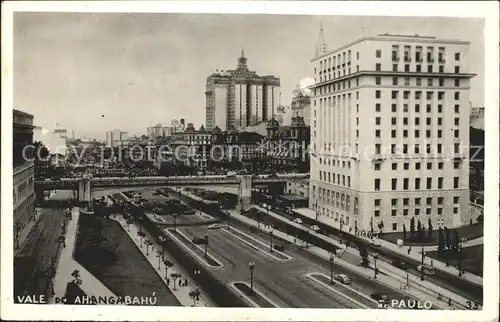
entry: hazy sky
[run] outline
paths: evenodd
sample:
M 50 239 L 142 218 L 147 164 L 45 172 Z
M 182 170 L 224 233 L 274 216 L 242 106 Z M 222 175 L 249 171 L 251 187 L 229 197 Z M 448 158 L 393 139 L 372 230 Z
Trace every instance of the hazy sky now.
M 14 13 L 14 108 L 34 114 L 36 125 L 51 128 L 59 127 L 74 130 L 77 136 L 90 135 L 103 139 L 105 131 L 116 128 L 135 134 L 144 134 L 148 126 L 160 123 L 167 127 L 173 119 L 184 117 L 198 127 L 205 122 L 205 91 L 206 77 L 217 69 L 235 69 L 242 45 L 248 60 L 248 67 L 260 75 L 275 75 L 281 78 L 282 104 L 289 106 L 293 88 L 303 77 L 312 76 L 311 60 L 320 25 L 322 21 L 329 50 L 334 49 L 358 38 L 387 32 L 397 34 L 416 34 L 471 41 L 471 72 L 479 74 L 471 81 L 471 100 L 473 105 L 484 105 L 484 66 L 483 19 L 387 17 L 251 15 L 178 14 L 60 13 Z

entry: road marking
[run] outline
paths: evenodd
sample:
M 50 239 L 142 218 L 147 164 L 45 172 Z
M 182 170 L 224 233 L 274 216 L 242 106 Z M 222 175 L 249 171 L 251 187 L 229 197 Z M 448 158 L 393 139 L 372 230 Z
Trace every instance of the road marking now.
M 321 273 L 309 273 L 305 275 L 305 277 L 310 279 L 328 289 L 338 294 L 364 309 L 372 309 L 372 308 L 350 297 L 345 294 L 334 288 L 330 285 L 323 282 L 319 280 L 313 276 L 314 274 L 321 275 L 325 277 L 327 276 Z M 350 287 L 347 287 L 346 285 L 333 280 L 334 283 L 352 291 L 357 294 L 377 304 L 378 306 L 378 302 L 377 302 L 371 298 L 366 296 L 366 295 L 359 292 Z
M 267 252 L 250 243 L 249 241 L 245 240 L 242 238 L 231 232 L 225 228 L 222 228 L 222 230 L 229 234 L 248 245 L 252 248 L 278 261 L 285 262 L 285 261 L 289 261 L 293 259 L 292 257 L 279 251 L 275 250 L 272 251 L 278 253 L 285 257 L 287 258 L 283 259 L 279 258 L 275 256 L 274 256 L 272 252 Z M 269 246 L 239 230 L 232 227 L 231 228 L 248 237 L 254 241 L 262 245 L 267 248 Z

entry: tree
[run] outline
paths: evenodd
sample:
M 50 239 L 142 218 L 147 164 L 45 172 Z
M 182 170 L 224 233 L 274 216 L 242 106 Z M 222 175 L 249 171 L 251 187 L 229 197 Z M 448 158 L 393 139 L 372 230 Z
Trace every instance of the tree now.
M 177 279 L 181 277 L 181 275 L 177 273 L 173 273 L 172 272 L 171 277 L 173 280 L 173 286 L 174 288 L 172 289 L 176 290 L 176 283 Z
M 449 229 L 446 227 L 444 227 L 445 239 L 445 248 L 450 249 L 451 245 L 450 234 Z
M 417 223 L 417 238 L 419 241 L 422 237 L 422 226 L 420 221 L 418 218 Z
M 445 238 L 443 232 L 443 231 L 440 226 L 438 230 L 438 252 L 441 253 L 444 251 L 445 247 Z
M 378 225 L 378 227 L 380 231 L 381 234 L 384 227 L 384 225 L 383 221 L 380 221 Z
M 432 223 L 430 218 L 428 218 L 428 236 L 430 240 L 432 238 L 433 228 Z
M 405 224 L 403 224 L 403 240 L 407 239 L 406 238 L 406 236 L 407 232 Z
M 196 306 L 196 301 L 198 300 L 200 293 L 198 289 L 194 290 L 193 290 L 188 293 L 188 294 L 193 300 L 193 305 Z
M 410 239 L 414 237 L 415 231 L 415 221 L 413 217 L 410 220 Z
M 359 247 L 359 251 L 361 259 L 361 266 L 366 267 L 368 267 L 369 262 L 368 261 L 368 253 L 365 247 L 361 245 Z

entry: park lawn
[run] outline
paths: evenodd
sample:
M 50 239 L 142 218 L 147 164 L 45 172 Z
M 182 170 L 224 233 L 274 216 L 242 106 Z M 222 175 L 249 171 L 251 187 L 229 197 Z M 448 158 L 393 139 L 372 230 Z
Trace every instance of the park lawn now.
M 462 261 L 462 265 L 466 272 L 469 272 L 482 277 L 483 275 L 483 266 L 484 250 L 483 245 L 477 245 L 469 247 L 464 247 L 462 251 L 464 254 L 464 258 Z M 429 251 L 431 252 L 426 252 L 426 256 L 439 260 L 444 262 L 446 260 L 439 256 L 437 251 Z M 448 263 L 456 267 L 458 261 L 453 259 Z
M 459 238 L 465 237 L 470 240 L 483 236 L 483 228 L 484 226 L 482 222 L 471 225 L 467 225 L 457 228 Z M 421 242 L 414 242 L 406 240 L 404 242 L 405 245 L 429 246 L 438 244 L 438 229 L 434 227 L 432 235 L 432 240 Z M 393 243 L 397 243 L 397 239 L 403 239 L 403 232 L 388 232 L 380 234 L 380 238 Z M 455 229 L 450 229 L 450 236 L 453 236 L 453 230 Z M 409 237 L 410 233 L 408 228 L 406 236 Z
M 180 303 L 164 283 L 117 221 L 110 219 L 105 219 L 97 216 L 80 214 L 79 227 L 74 256 L 77 261 L 112 291 L 116 296 L 150 296 L 154 293 L 157 300 L 156 306 L 180 306 Z

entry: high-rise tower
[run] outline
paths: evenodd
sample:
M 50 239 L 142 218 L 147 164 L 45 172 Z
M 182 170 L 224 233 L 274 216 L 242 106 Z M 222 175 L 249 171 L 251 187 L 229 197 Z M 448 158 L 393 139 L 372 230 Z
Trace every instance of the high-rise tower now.
M 315 50 L 315 57 L 318 57 L 326 53 L 327 53 L 327 46 L 324 39 L 324 34 L 322 22 L 320 28 L 319 36 L 316 43 Z

